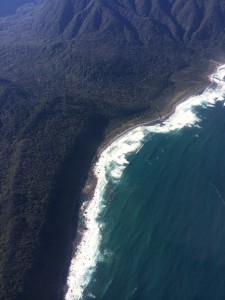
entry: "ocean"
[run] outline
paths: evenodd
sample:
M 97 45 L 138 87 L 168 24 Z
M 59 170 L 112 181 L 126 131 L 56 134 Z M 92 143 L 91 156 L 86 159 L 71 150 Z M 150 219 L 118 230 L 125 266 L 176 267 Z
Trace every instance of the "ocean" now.
M 80 215 L 80 228 L 84 228 L 81 241 L 72 260 L 67 282 L 68 290 L 65 299 L 70 300 L 84 299 L 115 300 L 131 299 L 136 300 L 220 300 L 225 299 L 225 137 L 225 66 L 221 66 L 211 77 L 212 84 L 200 95 L 191 97 L 177 106 L 174 113 L 161 125 L 136 127 L 115 140 L 104 150 L 95 166 L 95 174 L 98 180 L 93 198 L 82 205 Z

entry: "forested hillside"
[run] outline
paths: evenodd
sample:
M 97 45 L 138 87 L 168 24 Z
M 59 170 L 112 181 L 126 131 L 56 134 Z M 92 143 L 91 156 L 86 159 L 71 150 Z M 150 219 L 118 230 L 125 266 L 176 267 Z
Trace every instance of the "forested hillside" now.
M 215 66 L 210 60 L 225 62 L 225 2 L 220 0 L 76 0 L 14 1 L 0 0 L 0 179 L 0 300 L 27 299 L 58 300 L 62 297 L 72 249 L 72 241 L 75 236 L 80 193 L 97 150 L 106 135 L 110 135 L 112 131 L 129 122 L 133 124 L 145 119 L 155 118 L 175 101 L 186 94 L 207 84 L 207 76 Z

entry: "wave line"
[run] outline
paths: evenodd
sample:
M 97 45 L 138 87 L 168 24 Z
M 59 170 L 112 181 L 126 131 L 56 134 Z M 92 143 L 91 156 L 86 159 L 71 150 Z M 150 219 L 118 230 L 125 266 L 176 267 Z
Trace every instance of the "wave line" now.
M 225 201 L 217 187 L 211 182 L 209 182 L 212 187 L 213 187 L 216 192 L 218 196 L 222 201 L 223 203 L 223 205 L 225 205 Z

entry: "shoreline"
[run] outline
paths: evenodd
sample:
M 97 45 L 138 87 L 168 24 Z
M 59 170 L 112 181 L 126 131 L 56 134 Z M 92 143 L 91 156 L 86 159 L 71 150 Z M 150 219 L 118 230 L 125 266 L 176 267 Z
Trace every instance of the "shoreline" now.
M 212 69 L 212 73 L 207 76 L 207 82 L 199 87 L 192 90 L 185 95 L 180 98 L 174 103 L 172 105 L 171 110 L 170 107 L 170 103 L 164 108 L 165 112 L 161 117 L 161 121 L 158 117 L 148 121 L 140 121 L 140 123 L 132 125 L 128 128 L 121 131 L 121 132 L 111 136 L 110 137 L 106 135 L 101 145 L 100 145 L 94 158 L 90 169 L 88 173 L 87 179 L 81 193 L 81 202 L 88 201 L 92 198 L 97 184 L 97 178 L 94 173 L 94 169 L 96 164 L 100 157 L 103 151 L 111 145 L 115 141 L 126 134 L 130 131 L 136 128 L 143 126 L 153 126 L 165 121 L 175 112 L 177 106 L 182 103 L 189 99 L 189 98 L 193 96 L 197 96 L 203 93 L 207 87 L 210 87 L 212 83 L 210 77 L 219 67 L 224 64 L 214 61 L 209 60 L 214 66 Z M 77 245 L 75 237 L 75 240 L 72 242 Z M 165 111 L 169 110 L 168 112 Z M 79 225 L 78 230 L 79 232 Z
M 189 92 L 179 98 L 173 103 L 168 101 L 167 105 L 163 108 L 162 115 L 161 117 L 163 122 L 168 118 L 174 113 L 177 106 L 187 100 L 192 96 L 196 96 L 202 94 L 206 88 L 211 86 L 212 83 L 210 79 L 210 76 L 217 71 L 218 68 L 224 64 L 213 60 L 209 60 L 209 61 L 212 65 L 210 74 L 207 75 L 207 80 L 198 87 L 193 89 Z M 112 143 L 117 139 L 121 137 L 130 131 L 138 127 L 143 126 L 153 126 L 159 124 L 161 119 L 153 117 L 153 119 L 148 121 L 141 121 L 134 125 L 132 125 L 125 129 L 121 129 L 121 132 L 117 133 L 114 136 L 113 131 L 112 129 L 112 136 L 106 135 L 101 145 L 100 145 L 95 158 L 93 160 L 92 166 L 90 171 L 92 170 L 96 162 L 99 158 L 102 152 Z M 119 130 L 120 126 L 119 128 L 115 129 Z M 89 178 L 89 173 L 88 176 Z M 172 107 L 171 106 L 172 103 Z
M 152 120 L 146 121 L 141 122 L 128 128 L 117 134 L 109 140 L 105 145 L 104 141 L 102 146 L 100 145 L 99 149 L 92 165 L 91 169 L 93 169 L 95 164 L 98 160 L 100 157 L 102 152 L 107 148 L 115 141 L 129 132 L 136 128 L 143 126 L 153 126 L 161 123 L 163 126 L 163 122 L 167 120 L 175 111 L 177 106 L 182 103 L 189 99 L 189 98 L 193 96 L 197 96 L 203 93 L 208 86 L 210 86 L 210 84 L 209 85 L 205 84 L 205 85 L 196 89 L 192 90 L 192 92 L 190 92 L 185 96 L 181 97 L 177 102 L 172 105 L 172 109 L 168 112 L 163 115 L 159 114 L 158 118 Z M 106 142 L 107 140 L 107 136 L 105 140 Z M 165 111 L 167 108 L 166 106 Z M 169 109 L 169 104 L 168 107 Z M 210 79 L 209 82 L 210 83 Z
M 164 122 L 172 115 L 173 115 L 178 105 L 186 101 L 190 98 L 200 95 L 206 90 L 206 88 L 211 86 L 210 75 L 214 73 L 214 70 L 208 77 L 208 84 L 206 83 L 200 87 L 191 91 L 186 95 L 177 100 L 172 106 L 169 112 L 165 112 L 170 108 L 171 101 L 164 109 L 165 113 L 161 116 L 160 112 L 158 117 L 148 121 L 144 121 L 134 125 L 124 130 L 120 133 L 118 133 L 111 137 L 107 136 L 104 138 L 102 145 L 100 145 L 95 157 L 93 159 L 92 165 L 88 174 L 87 179 L 82 191 L 81 196 L 81 204 L 79 212 L 79 221 L 77 233 L 77 237 L 75 239 L 72 244 L 72 254 L 70 262 L 74 258 L 79 246 L 82 239 L 83 234 L 86 230 L 85 226 L 81 221 L 81 217 L 91 199 L 93 199 L 95 192 L 97 186 L 98 178 L 95 173 L 96 164 L 100 158 L 103 151 L 107 149 L 113 142 L 122 137 L 131 131 L 139 127 L 146 126 L 153 126 Z M 66 292 L 69 287 L 68 287 L 67 282 L 64 287 L 64 300 L 66 296 Z M 217 66 L 213 69 L 218 69 L 218 64 Z
M 115 135 L 115 136 L 111 138 L 107 141 L 107 136 L 105 139 L 101 145 L 100 145 L 96 155 L 93 160 L 92 165 L 88 174 L 87 180 L 82 191 L 81 196 L 81 203 L 90 201 L 93 197 L 96 187 L 98 178 L 96 176 L 94 170 L 96 164 L 101 156 L 102 152 L 107 149 L 110 145 L 118 139 L 122 137 L 134 129 L 144 126 L 153 126 L 161 123 L 166 121 L 175 111 L 177 106 L 182 103 L 189 99 L 189 98 L 193 96 L 197 96 L 203 93 L 207 87 L 211 86 L 206 84 L 205 85 L 196 89 L 184 96 L 172 105 L 172 109 L 165 114 L 161 116 L 161 121 L 159 118 L 147 121 L 142 122 L 138 124 L 132 126 Z M 78 225 L 79 240 L 81 239 L 80 234 L 82 234 L 83 224 L 80 229 Z M 78 241 L 76 237 L 72 244 L 76 245 L 75 248 L 80 245 Z M 80 209 L 79 216 L 82 212 L 80 207 Z M 75 252 L 76 249 L 72 251 Z M 80 215 L 79 218 L 80 221 Z M 210 79 L 209 82 L 210 84 Z

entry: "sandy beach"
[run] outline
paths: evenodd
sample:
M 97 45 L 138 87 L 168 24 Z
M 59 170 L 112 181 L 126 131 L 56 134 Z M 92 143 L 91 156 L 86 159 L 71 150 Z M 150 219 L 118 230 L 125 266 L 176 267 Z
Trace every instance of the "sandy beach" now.
M 88 207 L 90 200 L 100 196 L 101 193 L 98 192 L 96 196 L 96 190 L 99 189 L 98 182 L 100 176 L 101 179 L 101 173 L 100 168 L 98 171 L 98 165 L 96 165 L 100 158 L 102 154 L 112 143 L 126 135 L 130 132 L 140 127 L 146 126 L 150 126 L 159 125 L 163 127 L 163 123 L 172 115 L 173 115 L 178 105 L 186 101 L 190 98 L 200 95 L 205 91 L 206 87 L 211 85 L 208 83 L 189 93 L 184 97 L 183 97 L 173 104 L 172 109 L 164 114 L 159 113 L 158 118 L 153 119 L 146 122 L 141 122 L 121 132 L 116 134 L 113 138 L 108 139 L 106 138 L 102 146 L 100 146 L 99 150 L 93 162 L 92 168 L 89 173 L 88 179 L 82 192 L 82 200 L 83 204 L 80 210 L 80 219 L 85 213 L 85 218 L 89 214 L 90 208 L 88 212 L 86 211 Z M 74 246 L 73 253 L 72 257 L 76 257 L 76 250 L 80 255 L 80 250 L 82 239 L 82 233 L 86 234 L 85 233 L 88 229 L 81 221 L 78 230 L 78 236 L 75 240 L 73 244 Z M 66 299 L 71 299 L 67 294 Z M 87 260 L 92 260 L 88 257 L 87 255 Z M 65 291 L 69 289 L 66 288 Z M 90 267 L 92 266 L 90 263 Z

